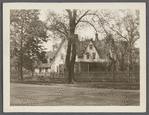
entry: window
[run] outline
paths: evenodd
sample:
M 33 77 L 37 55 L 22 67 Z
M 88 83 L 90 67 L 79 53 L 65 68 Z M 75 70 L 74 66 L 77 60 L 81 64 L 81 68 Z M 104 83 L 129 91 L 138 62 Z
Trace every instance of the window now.
M 39 72 L 41 72 L 41 68 L 39 68 Z
M 87 59 L 89 59 L 89 53 L 86 53 Z
M 90 43 L 89 48 L 92 49 L 93 47 L 92 43 L 91 45 Z
M 43 69 L 42 67 L 41 72 L 44 73 L 45 71 L 44 67 Z
M 57 73 L 59 69 L 57 65 Z
M 50 57 L 50 62 L 52 62 L 52 59 Z
M 61 60 L 65 59 L 64 58 L 64 55 L 62 53 L 61 55 Z
M 96 53 L 93 53 L 93 59 L 95 59 L 96 55 Z
M 48 72 L 48 68 L 45 68 L 45 72 Z

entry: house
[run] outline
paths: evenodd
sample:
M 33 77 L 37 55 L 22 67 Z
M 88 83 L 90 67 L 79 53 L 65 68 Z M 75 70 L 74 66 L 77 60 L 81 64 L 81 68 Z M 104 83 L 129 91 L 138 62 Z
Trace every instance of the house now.
M 86 72 L 97 71 L 101 70 L 102 66 L 102 64 L 100 63 L 108 62 L 108 59 L 103 47 L 105 46 L 103 40 L 97 40 L 97 37 L 95 41 L 94 42 L 91 38 L 89 41 L 89 39 L 82 41 L 77 40 L 76 47 L 76 58 L 74 70 L 76 72 Z M 53 46 L 53 52 L 47 52 L 47 55 L 48 63 L 44 64 L 41 64 L 40 67 L 34 69 L 36 73 L 41 72 L 43 73 L 48 72 L 56 72 L 60 73 L 64 72 L 64 67 L 66 55 L 67 47 L 67 41 L 66 41 L 63 39 L 59 45 L 58 47 Z

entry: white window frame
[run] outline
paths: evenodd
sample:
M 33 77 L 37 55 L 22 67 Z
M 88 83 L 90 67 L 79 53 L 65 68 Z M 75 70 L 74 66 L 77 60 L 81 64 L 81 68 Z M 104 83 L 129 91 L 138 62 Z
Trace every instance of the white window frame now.
M 90 59 L 90 54 L 88 53 L 86 53 L 86 59 Z
M 96 59 L 96 53 L 93 53 L 93 59 Z

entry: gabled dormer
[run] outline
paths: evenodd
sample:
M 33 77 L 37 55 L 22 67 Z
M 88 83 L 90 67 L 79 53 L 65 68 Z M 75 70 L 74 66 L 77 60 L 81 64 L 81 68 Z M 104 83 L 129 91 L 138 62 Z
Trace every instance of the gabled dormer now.
M 78 61 L 87 62 L 97 62 L 101 60 L 99 53 L 93 41 L 91 40 L 86 40 L 84 41 L 80 41 L 78 45 L 77 46 L 77 54 L 76 61 L 77 61 L 80 62 Z

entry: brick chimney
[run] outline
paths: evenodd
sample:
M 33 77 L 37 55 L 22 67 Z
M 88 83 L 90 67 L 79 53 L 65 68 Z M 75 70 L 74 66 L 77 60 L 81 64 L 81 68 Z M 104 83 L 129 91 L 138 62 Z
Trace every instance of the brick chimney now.
M 95 41 L 96 41 L 100 40 L 98 38 L 98 33 L 95 33 Z

